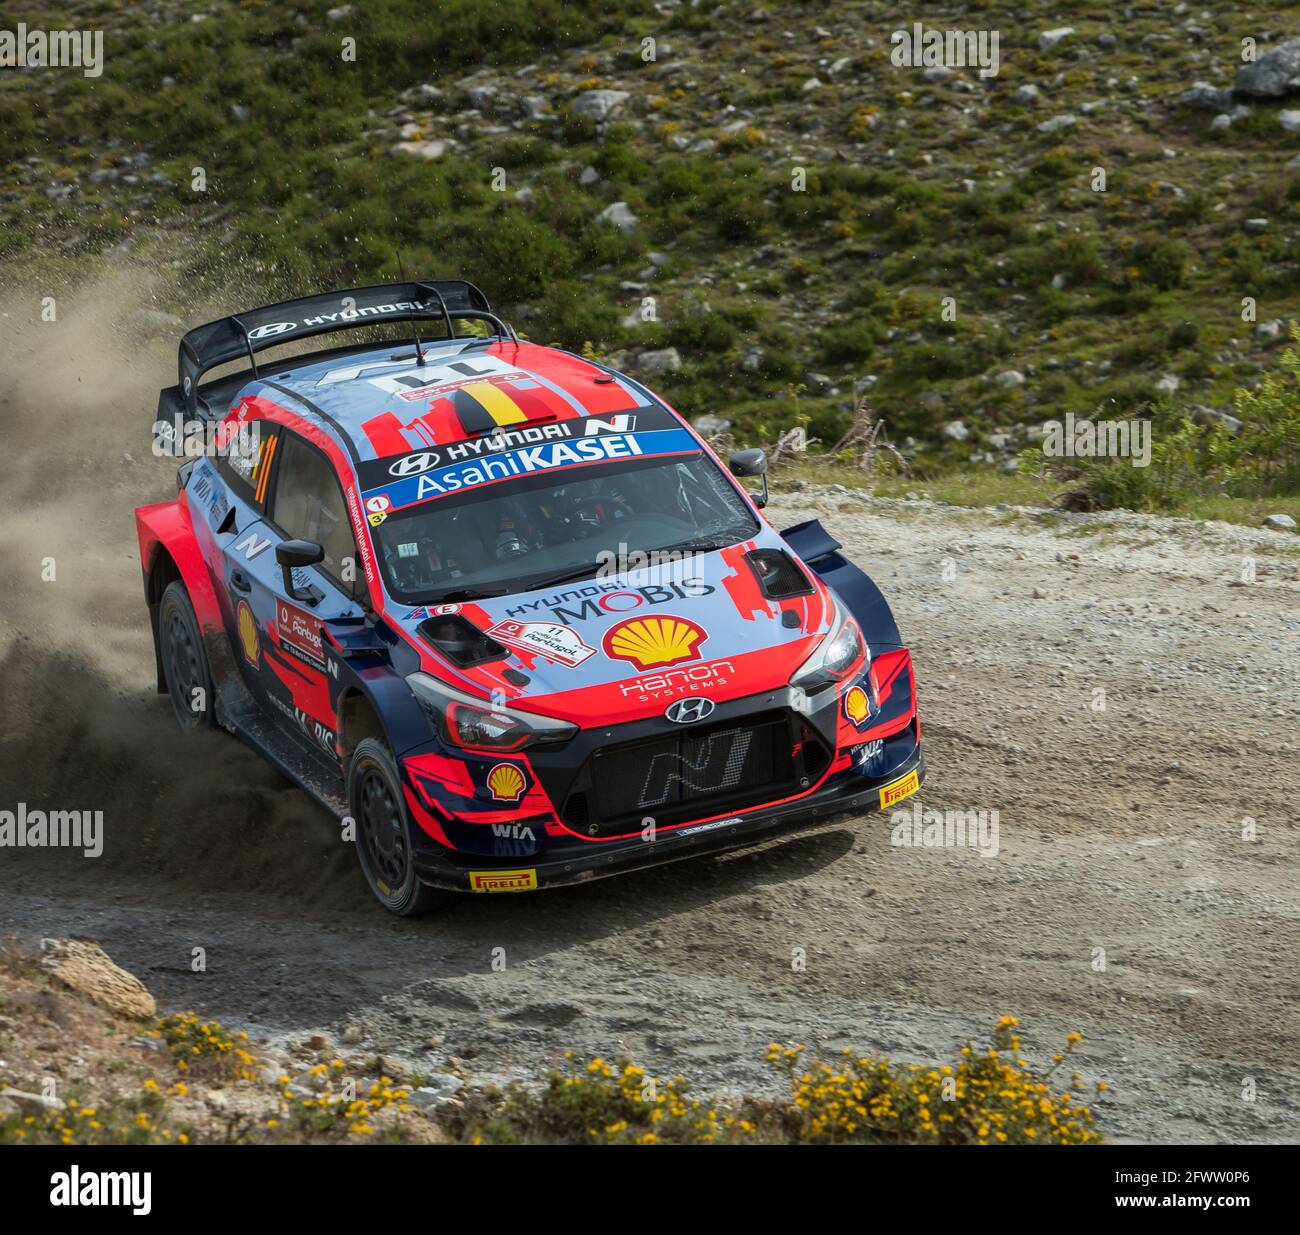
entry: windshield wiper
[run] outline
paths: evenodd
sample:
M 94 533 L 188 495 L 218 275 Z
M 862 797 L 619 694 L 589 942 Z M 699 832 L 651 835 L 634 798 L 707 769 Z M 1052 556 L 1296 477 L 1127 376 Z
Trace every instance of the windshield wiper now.
M 693 541 L 687 541 L 660 547 L 651 552 L 705 553 L 717 551 L 726 548 L 750 538 L 755 533 L 750 529 L 728 529 L 718 533 L 714 536 Z
M 504 587 L 488 588 L 478 588 L 468 587 L 442 593 L 425 603 L 433 605 L 499 597 L 507 594 L 508 589 Z
M 599 567 L 599 563 L 590 563 L 552 575 L 526 581 L 521 590 L 532 591 L 589 577 L 595 574 Z

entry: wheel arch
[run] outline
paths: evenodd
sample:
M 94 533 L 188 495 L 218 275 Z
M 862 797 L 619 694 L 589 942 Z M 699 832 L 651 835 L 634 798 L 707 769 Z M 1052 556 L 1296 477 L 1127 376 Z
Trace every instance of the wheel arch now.
M 159 607 L 163 593 L 171 582 L 178 580 L 184 584 L 203 635 L 220 634 L 224 629 L 220 606 L 195 536 L 188 512 L 179 498 L 172 501 L 136 508 L 135 514 L 145 597 L 149 612 L 154 645 L 158 692 L 165 693 L 159 638 Z
M 392 745 L 378 707 L 370 696 L 356 685 L 346 685 L 340 693 L 337 704 L 337 729 L 336 736 L 340 755 L 344 768 L 357 745 L 367 737 L 374 737 L 383 741 L 392 751 Z

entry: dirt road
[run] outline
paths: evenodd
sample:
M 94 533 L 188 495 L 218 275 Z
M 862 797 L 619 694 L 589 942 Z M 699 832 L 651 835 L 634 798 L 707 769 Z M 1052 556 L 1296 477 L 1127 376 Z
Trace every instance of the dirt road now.
M 28 336 L 2 386 L 5 605 L 0 633 L 0 806 L 104 810 L 106 852 L 96 860 L 65 852 L 0 849 L 0 933 L 93 935 L 171 1008 L 189 1007 L 275 1035 L 325 1029 L 395 1055 L 463 1058 L 478 1074 L 533 1073 L 566 1050 L 610 1056 L 627 1050 L 656 1071 L 685 1073 L 710 1090 L 773 1086 L 761 1060 L 767 1041 L 799 1041 L 823 1051 L 849 1044 L 919 1061 L 940 1056 L 1008 1011 L 1021 1017 L 1028 1048 L 1040 1059 L 1072 1029 L 1084 1033 L 1080 1070 L 1112 1086 L 1097 1106 L 1113 1136 L 1162 1141 L 1293 1141 L 1299 1138 L 1300 874 L 1300 540 L 1284 534 L 1132 516 L 1081 516 L 876 502 L 828 489 L 778 492 L 771 512 L 777 527 L 818 515 L 890 595 L 916 660 L 931 779 L 920 796 L 927 808 L 998 811 L 998 853 L 891 845 L 888 816 L 856 817 L 754 850 L 532 897 L 459 899 L 429 921 L 397 923 L 372 904 L 329 819 L 233 739 L 182 740 L 151 684 L 151 660 L 129 513 L 133 502 L 167 493 L 171 468 L 149 456 L 146 433 L 163 346 L 138 352 L 138 368 L 107 384 L 98 377 L 95 335 L 58 355 L 87 396 L 70 433 L 55 432 L 29 381 L 50 343 Z M 206 972 L 191 971 L 192 948 L 206 949 Z

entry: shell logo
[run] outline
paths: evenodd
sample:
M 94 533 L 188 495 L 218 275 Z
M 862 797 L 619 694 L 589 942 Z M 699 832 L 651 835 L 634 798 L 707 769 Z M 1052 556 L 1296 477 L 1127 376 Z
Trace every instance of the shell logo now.
M 495 801 L 518 802 L 522 796 L 526 787 L 526 781 L 522 772 L 514 765 L 502 763 L 493 767 L 487 776 L 487 785 Z
M 260 642 L 256 620 L 247 602 L 241 601 L 238 607 L 237 618 L 237 627 L 242 649 L 249 662 L 255 666 L 259 664 Z
M 708 637 L 704 628 L 689 620 L 671 616 L 632 618 L 619 623 L 606 634 L 603 644 L 606 655 L 631 662 L 640 670 L 677 664 L 700 656 L 699 647 Z
M 869 716 L 869 701 L 865 690 L 859 686 L 855 686 L 846 693 L 844 702 L 845 712 L 849 720 L 856 726 L 860 726 Z

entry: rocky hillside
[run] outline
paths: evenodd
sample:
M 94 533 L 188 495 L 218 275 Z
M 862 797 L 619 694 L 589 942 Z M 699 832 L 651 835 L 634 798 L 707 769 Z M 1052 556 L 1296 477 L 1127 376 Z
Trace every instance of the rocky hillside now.
M 105 28 L 104 75 L 27 69 L 0 78 L 0 245 L 10 257 L 162 254 L 180 263 L 169 309 L 188 321 L 199 295 L 263 295 L 394 277 L 399 270 L 471 277 L 534 338 L 594 348 L 652 379 L 686 414 L 721 416 L 741 440 L 769 442 L 799 420 L 822 446 L 839 440 L 862 393 L 922 470 L 942 461 L 1009 468 L 1039 421 L 1066 413 L 1128 415 L 1163 398 L 1204 421 L 1225 423 L 1235 387 L 1255 384 L 1300 306 L 1300 168 L 1300 33 L 1284 10 L 1261 6 L 945 3 L 926 9 L 926 26 L 998 33 L 998 70 L 892 63 L 898 6 L 761 0 L 563 5 L 550 0 L 444 4 L 435 21 L 406 0 L 357 7 L 290 0 L 272 5 L 154 1 L 126 7 L 83 2 L 29 7 L 27 23 Z

